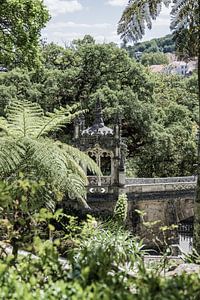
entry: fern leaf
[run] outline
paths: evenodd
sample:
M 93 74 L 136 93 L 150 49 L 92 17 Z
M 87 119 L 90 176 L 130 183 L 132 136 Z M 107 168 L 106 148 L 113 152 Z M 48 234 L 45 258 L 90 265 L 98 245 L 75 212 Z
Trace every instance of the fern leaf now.
M 70 155 L 65 156 L 62 149 L 59 147 L 58 143 L 52 141 L 48 139 L 43 139 L 37 140 L 29 139 L 27 141 L 28 147 L 28 151 L 27 155 L 31 158 L 31 166 L 37 170 L 37 174 L 45 179 L 58 189 L 64 192 L 68 192 L 69 195 L 74 195 L 77 197 L 78 195 L 85 196 L 85 186 L 87 183 L 87 178 L 81 167 L 72 158 L 72 156 L 70 160 Z
M 5 137 L 7 138 L 0 138 L 0 177 L 2 178 L 6 175 L 8 175 L 13 172 L 17 170 L 17 169 L 21 163 L 25 154 L 25 149 L 23 143 L 20 142 L 12 138 L 11 138 Z
M 79 150 L 71 146 L 47 138 L 43 138 L 43 135 L 47 135 L 49 132 L 57 130 L 72 120 L 77 113 L 72 112 L 78 107 L 76 106 L 62 108 L 53 112 L 45 116 L 40 106 L 36 103 L 32 103 L 28 101 L 13 101 L 7 108 L 6 118 L 0 118 L 0 128 L 2 132 L 0 151 L 0 157 L 1 177 L 10 172 L 19 170 L 19 166 L 26 172 L 32 173 L 38 178 L 42 178 L 54 188 L 64 193 L 67 192 L 70 197 L 75 197 L 87 208 L 85 200 L 86 194 L 87 177 L 84 170 L 89 169 L 98 175 L 101 175 L 99 168 L 93 160 Z
M 63 144 L 63 143 L 59 145 L 63 151 L 64 155 L 67 156 L 67 154 L 70 154 L 73 159 L 80 165 L 82 166 L 85 171 L 87 168 L 93 173 L 94 173 L 99 176 L 102 176 L 101 170 L 99 168 L 93 159 L 92 159 L 87 155 L 78 149 L 74 147 L 67 144 Z
M 8 127 L 13 136 L 23 137 L 27 136 L 32 137 L 30 136 L 35 136 L 36 132 L 40 129 L 43 123 L 42 124 L 42 119 L 44 115 L 43 111 L 40 106 L 36 103 L 34 103 L 24 100 L 23 102 L 21 101 L 14 101 L 8 106 L 6 115 L 8 122 Z
M 171 2 L 171 0 L 151 0 L 153 1 L 145 0 L 129 0 L 128 4 L 123 13 L 118 25 L 118 32 L 125 41 L 129 41 L 131 40 L 136 41 L 140 40 L 143 36 L 145 32 L 145 24 L 150 30 L 152 27 L 152 20 L 155 20 L 160 13 L 161 11 L 162 3 L 166 6 L 168 6 Z
M 75 105 L 71 107 L 67 106 L 66 108 L 61 107 L 59 110 L 57 109 L 52 113 L 47 113 L 47 116 L 44 116 L 43 119 L 43 126 L 41 126 L 41 128 L 37 136 L 37 137 L 44 136 L 51 132 L 56 131 L 62 128 L 67 124 L 71 122 L 80 112 L 72 113 L 75 108 L 77 108 L 77 105 Z
M 52 113 L 49 113 L 45 116 L 43 111 L 39 105 L 40 104 L 30 102 L 25 100 L 23 101 L 14 101 L 8 106 L 7 111 L 6 118 L 7 116 L 7 121 L 3 118 L 0 119 L 0 128 L 4 131 L 14 136 L 25 137 L 25 136 L 30 137 L 35 137 L 39 138 L 41 136 L 46 136 L 49 132 L 56 131 L 60 129 L 70 122 L 76 117 L 79 112 L 74 113 L 73 111 L 77 108 L 77 104 L 71 107 L 67 106 L 66 108 L 61 108 L 56 110 Z
M 0 124 L 1 136 L 6 135 L 12 134 L 11 133 L 9 129 L 9 124 L 5 118 L 4 117 L 0 117 Z

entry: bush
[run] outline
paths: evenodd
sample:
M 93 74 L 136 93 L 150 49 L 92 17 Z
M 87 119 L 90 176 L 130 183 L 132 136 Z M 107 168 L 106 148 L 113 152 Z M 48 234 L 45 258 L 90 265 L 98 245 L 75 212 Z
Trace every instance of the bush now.
M 139 257 L 137 252 L 134 262 L 134 269 L 132 264 L 128 265 L 127 259 L 130 259 L 136 246 L 133 244 L 132 251 L 126 253 L 130 246 L 126 245 L 131 241 L 130 236 L 125 235 L 121 232 L 117 237 L 114 233 L 106 236 L 106 231 L 101 235 L 93 236 L 91 243 L 85 241 L 76 252 L 74 259 L 69 258 L 66 262 L 60 260 L 56 248 L 56 244 L 51 241 L 43 241 L 37 238 L 34 243 L 37 254 L 35 258 L 30 256 L 20 257 L 14 266 L 12 263 L 12 257 L 7 257 L 1 260 L 0 265 L 0 298 L 8 300 L 10 299 L 21 300 L 25 299 L 32 300 L 55 300 L 89 300 L 111 300 L 109 299 L 124 300 L 200 300 L 200 274 L 183 275 L 171 278 L 162 277 L 155 269 L 150 270 L 146 269 Z M 123 266 L 126 261 L 127 268 L 119 268 L 120 265 Z M 130 272 L 130 270 L 136 270 L 137 266 L 137 272 Z M 121 248 L 125 241 L 125 248 Z

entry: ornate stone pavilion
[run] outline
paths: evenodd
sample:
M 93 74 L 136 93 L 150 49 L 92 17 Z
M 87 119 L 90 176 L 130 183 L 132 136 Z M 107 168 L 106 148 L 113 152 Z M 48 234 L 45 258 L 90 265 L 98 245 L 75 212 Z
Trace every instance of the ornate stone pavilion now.
M 84 116 L 80 116 L 75 122 L 74 137 L 74 142 L 77 147 L 81 150 L 87 153 L 90 157 L 94 159 L 100 168 L 102 172 L 103 176 L 99 177 L 92 174 L 87 170 L 84 170 L 87 172 L 89 184 L 88 189 L 88 196 L 104 194 L 108 194 L 117 195 L 122 192 L 125 186 L 125 166 L 126 146 L 123 141 L 121 135 L 121 128 L 119 119 L 116 122 L 113 129 L 105 126 L 104 123 L 100 101 L 98 99 L 94 113 L 94 121 L 92 127 L 85 128 L 85 121 Z

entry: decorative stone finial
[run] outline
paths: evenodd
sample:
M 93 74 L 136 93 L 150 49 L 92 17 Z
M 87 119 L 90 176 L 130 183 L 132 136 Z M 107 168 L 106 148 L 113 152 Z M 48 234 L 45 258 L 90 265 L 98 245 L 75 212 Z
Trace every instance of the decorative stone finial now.
M 96 102 L 95 115 L 95 119 L 93 124 L 95 127 L 95 125 L 99 128 L 104 127 L 104 123 L 102 111 L 101 102 L 100 98 L 98 97 Z

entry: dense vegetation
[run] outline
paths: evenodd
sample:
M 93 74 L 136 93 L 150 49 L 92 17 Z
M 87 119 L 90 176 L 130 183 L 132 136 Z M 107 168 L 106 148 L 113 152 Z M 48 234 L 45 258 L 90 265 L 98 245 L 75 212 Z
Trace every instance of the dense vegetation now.
M 149 53 L 145 53 L 141 55 L 140 60 L 141 64 L 146 65 L 144 66 L 159 65 L 165 65 L 169 64 L 170 61 L 168 57 L 164 53 L 160 52 L 155 52 L 157 53 L 151 52 Z
M 82 40 L 76 40 L 67 48 L 52 44 L 39 43 L 40 32 L 50 17 L 42 1 L 6 0 L 1 3 L 0 20 L 0 64 L 7 72 L 0 73 L 0 217 L 0 299 L 102 299 L 183 300 L 187 299 L 196 300 L 200 299 L 199 274 L 183 275 L 173 278 L 164 276 L 168 268 L 165 254 L 158 265 L 149 265 L 145 263 L 142 242 L 125 229 L 128 205 L 126 195 L 120 196 L 108 221 L 97 220 L 89 216 L 82 222 L 76 217 L 66 215 L 60 210 L 56 210 L 56 204 L 68 194 L 68 198 L 76 198 L 82 206 L 88 207 L 85 199 L 87 179 L 83 169 L 87 167 L 100 175 L 100 171 L 91 159 L 72 146 L 73 125 L 69 124 L 83 109 L 86 116 L 86 124 L 91 124 L 96 98 L 101 98 L 106 123 L 112 125 L 117 115 L 122 117 L 122 132 L 127 141 L 128 149 L 128 176 L 177 176 L 193 174 L 196 160 L 196 140 L 198 112 L 197 102 L 197 75 L 187 78 L 150 74 L 149 70 L 133 59 L 125 49 L 121 49 L 113 44 L 96 44 L 92 37 L 87 36 Z M 144 47 L 143 52 L 161 51 L 168 52 L 166 47 L 173 47 L 171 36 Z M 164 250 L 170 251 L 166 243 Z M 153 63 L 148 61 L 144 66 Z M 167 229 L 159 227 L 160 231 Z
M 172 35 L 170 34 L 164 37 L 160 38 L 156 38 L 149 41 L 139 42 L 135 43 L 133 46 L 124 44 L 121 46 L 127 50 L 131 57 L 135 57 L 135 52 L 150 53 L 162 52 L 165 53 L 174 53 L 175 51 L 175 42 Z
M 170 14 L 171 18 L 170 27 L 173 32 L 173 35 L 175 40 L 176 50 L 179 56 L 184 58 L 197 57 L 198 65 L 197 71 L 198 75 L 198 105 L 200 108 L 200 2 L 197 0 L 179 1 L 167 0 L 130 0 L 124 10 L 118 25 L 118 32 L 127 44 L 127 41 L 138 42 L 144 35 L 146 27 L 150 29 L 152 28 L 152 21 L 155 20 L 160 13 L 163 6 L 167 7 L 172 3 Z M 194 236 L 194 246 L 200 254 L 200 179 L 200 135 L 198 135 L 198 146 L 197 169 L 197 185 L 195 199 L 195 217 Z M 200 111 L 199 113 L 198 127 L 200 127 Z
M 4 115 L 4 109 L 11 102 L 15 100 L 21 101 L 26 100 L 39 103 L 46 112 L 51 112 L 61 106 L 76 104 L 87 110 L 86 117 L 86 125 L 90 125 L 93 120 L 93 111 L 97 97 L 101 98 L 105 121 L 112 126 L 117 114 L 122 115 L 122 134 L 127 139 L 128 151 L 128 157 L 132 160 L 131 167 L 132 171 L 128 170 L 128 175 L 145 176 L 177 176 L 193 174 L 195 170 L 193 166 L 196 161 L 196 125 L 198 112 L 197 103 L 197 77 L 184 78 L 179 76 L 168 76 L 152 74 L 140 64 L 129 57 L 126 51 L 113 44 L 96 44 L 91 37 L 87 36 L 82 40 L 74 41 L 71 47 L 65 48 L 54 44 L 44 45 L 42 53 L 43 61 L 43 67 L 39 69 L 28 71 L 24 69 L 16 69 L 0 74 L 0 88 L 1 114 Z M 64 129 L 56 134 L 57 139 L 70 143 L 73 133 L 73 125 L 68 125 L 69 130 Z
M 43 241 L 37 237 L 34 241 L 34 250 L 35 256 L 20 257 L 17 262 L 13 266 L 12 256 L 2 259 L 0 263 L 0 296 L 4 299 L 34 299 L 83 300 L 93 299 L 98 300 L 120 299 L 129 300 L 176 300 L 198 300 L 200 296 L 199 284 L 200 280 L 199 274 L 184 274 L 174 277 L 166 277 L 162 274 L 169 268 L 164 266 L 162 262 L 160 266 L 148 268 L 144 264 L 142 258 L 143 252 L 140 245 L 128 233 L 121 230 L 115 230 L 99 227 L 94 229 L 91 218 L 81 226 L 76 226 L 76 234 L 74 229 L 75 223 L 73 223 L 72 232 L 69 228 L 65 238 L 69 243 L 69 235 L 73 235 L 73 240 L 71 237 L 71 244 L 67 254 L 68 258 L 67 261 L 61 260 L 57 251 L 59 240 L 58 238 L 54 243 L 49 240 Z
M 24 215 L 18 215 L 18 223 L 13 224 L 12 219 L 1 219 L 1 236 L 0 253 L 1 257 L 0 266 L 0 298 L 5 299 L 56 299 L 60 300 L 69 299 L 98 299 L 125 299 L 160 300 L 177 299 L 181 300 L 190 299 L 198 300 L 200 295 L 199 285 L 200 281 L 199 273 L 190 275 L 185 274 L 175 277 L 164 276 L 173 265 L 167 263 L 166 255 L 158 264 L 149 264 L 144 261 L 145 252 L 141 242 L 124 229 L 124 218 L 126 214 L 126 196 L 121 196 L 115 207 L 113 219 L 106 222 L 98 221 L 88 215 L 84 221 L 79 222 L 77 218 L 65 215 L 59 210 L 53 213 L 44 208 L 32 214 L 30 219 L 24 218 Z M 21 187 L 21 194 L 24 204 L 29 200 L 31 195 L 38 188 L 37 184 L 28 186 L 26 181 L 22 179 L 16 186 Z M 8 256 L 9 250 L 8 244 L 10 239 L 15 239 L 20 249 L 24 249 L 30 252 L 20 251 Z M 6 190 L 1 184 L 1 208 L 4 201 L 13 197 L 13 190 Z M 16 217 L 16 210 L 8 214 Z
M 38 0 L 16 0 L 1 0 L 0 23 L 0 66 L 12 68 L 18 66 L 24 66 L 30 68 L 38 66 L 40 63 L 40 47 L 39 42 L 41 29 L 45 26 L 50 17 L 47 9 L 44 5 L 42 1 Z

